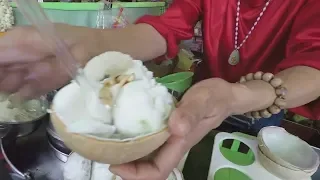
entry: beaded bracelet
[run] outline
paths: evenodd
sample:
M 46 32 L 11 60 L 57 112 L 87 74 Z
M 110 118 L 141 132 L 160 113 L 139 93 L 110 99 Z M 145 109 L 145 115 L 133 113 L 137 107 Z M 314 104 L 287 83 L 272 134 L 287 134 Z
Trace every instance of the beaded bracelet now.
M 244 114 L 246 116 L 250 118 L 258 119 L 263 118 L 267 118 L 271 117 L 273 114 L 277 114 L 280 113 L 282 109 L 286 106 L 286 102 L 285 98 L 287 93 L 287 89 L 286 88 L 282 86 L 283 82 L 280 78 L 276 78 L 272 73 L 264 73 L 260 71 L 255 73 L 250 73 L 245 76 L 241 76 L 240 83 L 244 83 L 248 81 L 255 80 L 262 80 L 270 84 L 275 90 L 277 97 L 272 105 L 266 109 L 258 111 L 249 112 Z

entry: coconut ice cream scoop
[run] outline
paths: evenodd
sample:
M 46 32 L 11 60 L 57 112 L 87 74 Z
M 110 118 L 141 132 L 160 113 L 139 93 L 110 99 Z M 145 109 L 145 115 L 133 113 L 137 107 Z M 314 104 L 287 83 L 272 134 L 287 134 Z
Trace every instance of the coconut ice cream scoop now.
M 60 90 L 56 95 L 53 101 L 53 109 L 51 115 L 52 122 L 58 134 L 69 148 L 75 152 L 88 159 L 105 164 L 121 164 L 139 159 L 149 154 L 158 148 L 168 139 L 169 135 L 167 127 L 167 120 L 174 107 L 173 97 L 163 85 L 156 83 L 152 73 L 143 65 L 141 61 L 133 60 L 130 56 L 116 52 L 108 52 L 92 59 L 84 69 L 89 78 L 100 83 L 99 90 L 99 101 L 90 100 L 90 94 L 86 93 L 81 93 L 80 88 L 74 83 L 69 84 Z M 110 107 L 105 109 L 103 106 Z
M 90 80 L 97 81 L 101 81 L 111 74 L 115 76 L 122 74 L 125 72 L 134 65 L 133 63 L 133 59 L 128 55 L 118 52 L 107 52 L 102 54 L 95 57 L 88 62 L 85 67 L 84 70 L 85 73 Z
M 115 105 L 113 109 L 114 124 L 118 132 L 128 137 L 135 137 L 140 135 L 145 134 L 151 133 L 157 131 L 166 126 L 167 122 L 165 121 L 172 110 L 173 101 L 171 96 L 168 92 L 166 88 L 161 85 L 159 85 L 154 82 L 150 83 L 146 80 L 141 80 L 126 84 L 120 91 L 118 97 L 115 102 Z

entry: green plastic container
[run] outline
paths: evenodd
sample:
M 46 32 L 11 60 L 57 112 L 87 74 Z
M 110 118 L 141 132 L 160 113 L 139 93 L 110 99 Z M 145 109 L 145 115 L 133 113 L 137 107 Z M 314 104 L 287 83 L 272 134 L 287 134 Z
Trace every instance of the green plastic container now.
M 221 142 L 220 147 L 220 151 L 224 157 L 235 164 L 242 166 L 246 166 L 250 165 L 255 161 L 255 157 L 253 152 L 249 149 L 247 153 L 239 152 L 239 150 L 241 142 L 237 140 L 233 140 L 232 144 L 230 148 L 224 148 Z M 229 168 L 223 168 L 219 170 L 209 179 L 214 180 L 252 180 L 250 177 L 243 173 L 235 169 Z M 246 134 L 236 132 L 235 135 L 250 139 L 254 139 L 257 138 Z
M 72 25 L 80 26 L 93 27 L 97 27 L 97 21 L 98 13 L 102 11 L 105 17 L 105 21 L 112 21 L 112 17 L 116 17 L 118 14 L 120 6 L 121 7 L 125 8 L 125 14 L 128 19 L 128 21 L 132 23 L 140 17 L 147 14 L 150 15 L 160 15 L 164 12 L 165 8 L 165 2 L 120 2 L 114 3 L 111 10 L 104 10 L 104 3 L 75 3 L 53 2 L 43 2 L 45 3 L 40 3 L 47 15 L 53 22 L 60 23 L 64 23 Z M 15 25 L 25 25 L 29 23 L 24 19 L 22 15 L 16 7 L 17 6 L 13 3 L 10 5 L 13 7 L 15 18 Z
M 183 93 L 188 89 L 191 87 L 194 73 L 192 72 L 178 72 L 180 73 L 176 73 L 165 76 L 157 79 L 157 82 L 162 84 L 168 88 L 169 89 L 175 91 L 179 93 Z
M 229 168 L 223 168 L 219 170 L 218 170 L 215 175 L 213 179 L 211 180 L 253 180 L 245 174 L 235 169 Z

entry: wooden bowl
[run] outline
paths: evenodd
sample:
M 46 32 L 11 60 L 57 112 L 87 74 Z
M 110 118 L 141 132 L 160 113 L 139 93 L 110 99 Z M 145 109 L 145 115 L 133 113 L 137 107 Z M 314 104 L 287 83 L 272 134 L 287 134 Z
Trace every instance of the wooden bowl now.
M 167 128 L 164 129 L 157 133 L 123 142 L 105 139 L 99 139 L 94 137 L 81 134 L 76 134 L 68 132 L 67 128 L 63 122 L 59 119 L 57 115 L 53 112 L 50 116 L 53 125 L 57 133 L 68 147 L 73 151 L 86 158 L 94 161 L 106 164 L 121 164 L 133 161 L 141 158 L 151 153 L 157 149 L 166 142 L 170 135 Z

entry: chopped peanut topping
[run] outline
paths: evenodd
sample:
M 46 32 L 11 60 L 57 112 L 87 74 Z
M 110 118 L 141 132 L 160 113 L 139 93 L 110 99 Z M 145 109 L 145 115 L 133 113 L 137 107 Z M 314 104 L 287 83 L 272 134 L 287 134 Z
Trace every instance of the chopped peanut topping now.
M 108 105 L 112 105 L 113 103 L 113 99 L 112 94 L 110 88 L 115 85 L 118 84 L 122 87 L 126 84 L 133 81 L 135 79 L 134 74 L 130 74 L 132 75 L 122 75 L 111 77 L 107 79 L 104 81 L 104 85 L 102 89 L 100 90 L 99 97 L 103 104 Z

